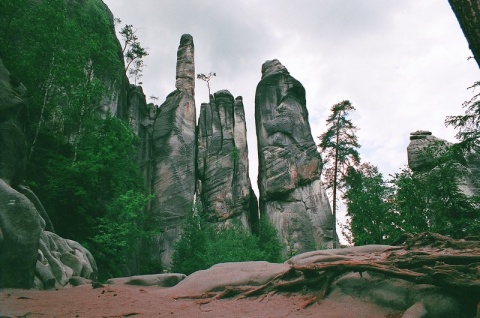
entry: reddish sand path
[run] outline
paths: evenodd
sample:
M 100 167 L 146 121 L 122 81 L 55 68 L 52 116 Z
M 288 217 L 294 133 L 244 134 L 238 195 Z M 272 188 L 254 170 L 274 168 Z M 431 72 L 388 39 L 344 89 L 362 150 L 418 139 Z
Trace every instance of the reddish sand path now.
M 0 290 L 0 317 L 138 317 L 286 317 L 355 317 L 360 318 L 391 317 L 390 312 L 373 305 L 362 303 L 350 297 L 344 296 L 335 296 L 302 310 L 302 306 L 310 297 L 297 294 L 293 295 L 279 294 L 256 298 L 215 300 L 206 304 L 200 304 L 200 300 L 174 300 L 169 293 L 169 289 L 154 287 L 145 287 L 121 285 L 107 285 L 103 288 L 93 289 L 89 284 L 79 287 L 48 291 L 8 289 Z

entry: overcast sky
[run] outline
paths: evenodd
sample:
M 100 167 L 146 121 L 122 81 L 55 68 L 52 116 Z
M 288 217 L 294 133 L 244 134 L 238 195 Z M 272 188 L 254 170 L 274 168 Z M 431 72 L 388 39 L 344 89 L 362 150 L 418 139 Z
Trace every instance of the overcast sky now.
M 122 19 L 122 24 L 133 24 L 143 46 L 148 48 L 150 55 L 145 58 L 146 65 L 142 80 L 145 95 L 159 97 L 158 104 L 162 103 L 175 86 L 176 51 L 182 34 L 189 33 L 194 37 L 196 73 L 216 72 L 218 76 L 211 80 L 212 92 L 226 88 L 235 96 L 243 96 L 246 114 L 252 183 L 256 189 L 257 159 L 254 114 L 255 89 L 261 77 L 261 65 L 267 60 L 277 58 L 305 88 L 310 122 L 315 140 L 325 129 L 325 120 L 332 105 L 348 98 L 357 110 L 351 117 L 358 129 L 361 159 L 377 165 L 385 177 L 407 164 L 406 149 L 411 131 L 428 130 L 438 137 L 454 142 L 454 129 L 444 127 L 444 120 L 447 115 L 463 114 L 462 103 L 474 94 L 466 89 L 479 79 L 479 70 L 473 59 L 467 60 L 471 55 L 465 38 L 447 0 L 408 0 L 396 1 L 374 0 L 198 0 L 104 0 L 116 17 Z M 197 114 L 202 102 L 209 101 L 205 82 L 196 81 Z

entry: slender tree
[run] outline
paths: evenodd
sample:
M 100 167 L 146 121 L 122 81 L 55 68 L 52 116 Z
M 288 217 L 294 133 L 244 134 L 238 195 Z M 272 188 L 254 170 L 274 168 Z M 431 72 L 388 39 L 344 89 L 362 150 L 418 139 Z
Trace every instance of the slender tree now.
M 319 147 L 321 150 L 324 167 L 323 177 L 327 187 L 332 189 L 333 195 L 333 208 L 334 230 L 336 228 L 337 191 L 345 187 L 341 183 L 349 167 L 358 165 L 360 161 L 359 154 L 357 150 L 360 146 L 356 135 L 357 127 L 352 124 L 351 120 L 347 118 L 350 112 L 355 110 L 350 101 L 346 100 L 331 106 L 331 114 L 327 119 L 327 131 L 319 136 L 320 142 Z M 334 235 L 333 247 L 336 248 L 337 244 L 336 239 L 336 235 Z
M 136 84 L 138 79 L 142 76 L 141 72 L 142 73 L 144 65 L 143 58 L 148 55 L 146 48 L 142 47 L 138 40 L 138 36 L 136 35 L 137 29 L 133 29 L 133 25 L 126 24 L 120 31 L 120 34 L 124 42 L 122 49 L 123 54 L 125 59 L 125 72 L 129 71 L 128 74 L 133 76 Z
M 209 83 L 212 77 L 212 76 L 216 76 L 216 73 L 212 72 L 211 71 L 208 75 L 202 74 L 204 73 L 197 74 L 197 79 L 199 79 L 204 81 L 208 84 L 207 85 L 209 96 L 209 100 L 210 98 L 211 93 L 210 90 L 210 85 Z

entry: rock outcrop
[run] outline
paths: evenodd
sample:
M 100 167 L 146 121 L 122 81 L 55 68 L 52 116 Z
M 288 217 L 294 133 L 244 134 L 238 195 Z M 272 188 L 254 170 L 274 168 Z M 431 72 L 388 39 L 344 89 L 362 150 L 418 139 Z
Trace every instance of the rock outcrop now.
M 433 167 L 435 159 L 445 152 L 446 149 L 453 144 L 441 139 L 433 136 L 431 132 L 419 130 L 410 134 L 410 142 L 407 148 L 408 160 L 408 164 L 411 170 L 417 172 L 422 172 L 431 170 Z M 435 153 L 427 154 L 427 150 L 429 147 L 433 151 L 435 146 Z
M 433 136 L 431 132 L 427 131 L 418 131 L 410 133 L 410 142 L 407 148 L 408 160 L 408 164 L 411 170 L 415 173 L 427 173 L 436 167 L 439 163 L 438 159 L 446 152 L 448 148 L 454 145 L 454 144 Z M 459 189 L 468 196 L 480 195 L 480 154 L 472 151 L 464 157 L 458 159 L 455 166 L 459 176 L 458 183 Z
M 173 243 L 179 238 L 182 222 L 193 202 L 195 191 L 195 154 L 196 138 L 195 134 L 196 120 L 196 115 L 194 95 L 195 78 L 194 59 L 194 45 L 192 35 L 185 34 L 181 38 L 177 56 L 176 90 L 168 95 L 165 102 L 159 108 L 153 131 L 153 149 L 152 153 L 153 167 L 153 190 L 155 197 L 152 203 L 151 212 L 156 221 L 152 226 L 162 232 L 152 243 L 150 254 L 153 261 L 160 261 L 164 264 L 170 264 L 173 251 Z
M 40 241 L 35 269 L 35 277 L 34 286 L 39 289 L 50 289 L 56 287 L 62 287 L 68 284 L 77 285 L 81 282 L 86 283 L 96 279 L 98 271 L 95 261 L 91 253 L 77 242 L 63 238 L 53 233 L 46 231 L 42 231 L 40 237 Z
M 260 212 L 269 218 L 278 231 L 282 242 L 296 252 L 303 252 L 321 247 L 331 247 L 334 233 L 334 221 L 325 190 L 320 180 L 321 168 L 321 158 L 311 134 L 306 106 L 305 90 L 301 83 L 291 76 L 286 68 L 277 60 L 264 62 L 262 69 L 262 78 L 256 89 L 255 108 L 256 127 L 258 143 L 259 169 L 258 183 L 260 194 Z
M 215 223 L 220 226 L 230 225 L 232 223 L 239 223 L 246 229 L 250 229 L 249 220 L 256 220 L 255 215 L 258 215 L 257 201 L 250 182 L 248 166 L 248 151 L 244 108 L 241 96 L 235 99 L 228 90 L 222 90 L 215 93 L 211 99 L 210 103 L 205 103 L 201 105 L 199 121 L 197 132 L 197 190 L 207 222 Z

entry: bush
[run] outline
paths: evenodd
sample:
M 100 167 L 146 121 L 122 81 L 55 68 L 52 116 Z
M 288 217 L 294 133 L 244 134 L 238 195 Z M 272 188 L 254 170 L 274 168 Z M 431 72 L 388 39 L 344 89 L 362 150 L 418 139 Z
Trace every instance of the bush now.
M 198 215 L 202 212 L 192 209 L 184 224 L 182 237 L 176 244 L 172 264 L 172 271 L 183 273 L 188 275 L 196 271 L 208 268 L 215 264 L 229 262 L 258 261 L 281 262 L 281 254 L 282 246 L 277 237 L 277 231 L 266 219 L 262 218 L 259 227 L 258 236 L 252 234 L 239 226 L 234 226 L 221 229 L 217 229 L 211 224 L 206 224 L 201 216 Z

